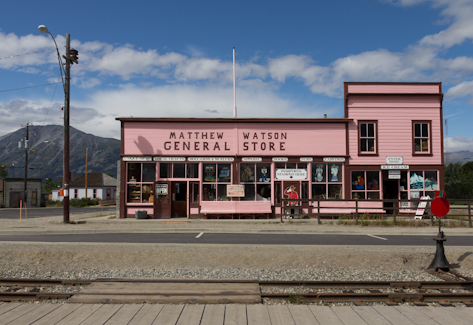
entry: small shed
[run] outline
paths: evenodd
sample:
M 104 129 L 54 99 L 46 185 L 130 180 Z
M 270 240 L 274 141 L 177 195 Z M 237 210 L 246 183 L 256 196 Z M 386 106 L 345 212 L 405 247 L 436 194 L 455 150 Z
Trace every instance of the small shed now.
M 24 178 L 7 178 L 1 181 L 3 187 L 3 191 L 1 193 L 1 200 L 0 205 L 11 208 L 20 208 L 20 201 L 24 203 L 25 187 L 25 182 Z M 41 179 L 33 178 L 29 178 L 27 181 L 27 207 L 41 207 Z

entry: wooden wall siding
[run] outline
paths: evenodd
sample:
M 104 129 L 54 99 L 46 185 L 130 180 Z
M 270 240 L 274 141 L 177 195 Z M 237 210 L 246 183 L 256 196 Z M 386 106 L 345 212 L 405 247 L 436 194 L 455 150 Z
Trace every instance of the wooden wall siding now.
M 403 164 L 420 164 L 429 165 L 441 164 L 441 141 L 442 137 L 441 130 L 441 121 L 439 103 L 437 98 L 437 106 L 423 107 L 415 106 L 398 108 L 394 107 L 386 107 L 386 102 L 384 108 L 374 107 L 362 107 L 358 101 L 356 106 L 349 106 L 349 117 L 354 119 L 354 122 L 349 124 L 349 152 L 351 165 L 368 165 L 379 164 L 381 165 L 386 163 L 386 156 L 403 156 Z M 376 118 L 378 121 L 378 144 L 379 156 L 358 156 L 358 120 L 371 120 Z M 432 156 L 412 156 L 412 120 L 431 120 L 432 132 L 432 149 L 431 147 Z
M 348 84 L 348 92 L 351 93 L 397 93 L 401 94 L 428 93 L 436 94 L 440 93 L 440 84 L 379 84 Z
M 233 156 L 237 155 L 246 156 L 346 156 L 346 142 L 345 123 L 289 123 L 285 124 L 279 123 L 264 123 L 260 124 L 252 123 L 196 123 L 124 122 L 124 155 L 164 155 L 187 156 Z M 183 142 L 190 143 L 191 148 L 184 149 Z M 204 150 L 202 142 L 207 142 L 208 150 Z M 202 140 L 202 133 L 207 133 L 207 138 Z M 184 139 L 178 139 L 182 131 Z M 194 146 L 195 142 L 199 142 L 198 149 Z M 199 135 L 197 140 L 195 135 L 196 131 Z M 285 133 L 284 139 L 280 133 Z M 175 133 L 175 139 L 170 135 Z M 213 131 L 213 139 L 210 138 Z M 166 148 L 165 142 L 169 142 Z M 220 138 L 216 134 L 220 134 Z

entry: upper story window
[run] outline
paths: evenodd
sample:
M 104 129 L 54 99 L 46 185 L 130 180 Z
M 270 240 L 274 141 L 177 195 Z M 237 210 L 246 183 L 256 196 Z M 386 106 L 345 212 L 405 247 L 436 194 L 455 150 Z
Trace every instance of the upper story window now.
M 359 154 L 364 155 L 368 154 L 369 155 L 375 155 L 378 153 L 377 148 L 377 121 L 360 121 L 359 124 L 358 135 L 359 133 Z
M 431 121 L 413 121 L 413 155 L 424 154 L 431 154 L 431 140 L 432 142 L 431 133 Z

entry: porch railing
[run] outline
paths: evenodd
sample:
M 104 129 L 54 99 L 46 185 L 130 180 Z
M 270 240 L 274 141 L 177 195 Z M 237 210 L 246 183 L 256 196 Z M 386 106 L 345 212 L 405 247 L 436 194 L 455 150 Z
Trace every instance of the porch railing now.
M 357 224 L 361 215 L 374 215 L 393 218 L 394 225 L 398 216 L 415 216 L 418 209 L 424 209 L 423 218 L 430 218 L 432 225 L 434 222 L 434 218 L 430 208 L 430 203 L 433 199 L 426 200 L 416 199 L 371 199 L 367 200 L 343 199 L 281 199 L 281 202 L 275 205 L 280 208 L 280 218 L 282 222 L 285 216 L 290 216 L 294 218 L 300 218 L 304 217 L 317 218 L 319 223 L 322 217 L 345 217 L 349 216 L 355 219 Z M 472 213 L 473 199 L 449 199 L 450 205 L 450 211 L 444 219 L 453 219 L 467 221 L 469 227 L 472 227 Z M 425 207 L 419 206 L 420 203 L 425 203 Z

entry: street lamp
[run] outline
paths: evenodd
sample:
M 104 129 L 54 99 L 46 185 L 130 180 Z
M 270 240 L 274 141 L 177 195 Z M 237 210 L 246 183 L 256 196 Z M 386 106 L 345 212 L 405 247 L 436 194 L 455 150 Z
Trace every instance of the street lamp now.
M 38 28 L 40 32 L 49 34 L 55 43 L 63 85 L 65 94 L 64 115 L 64 141 L 63 164 L 63 223 L 69 223 L 69 189 L 70 177 L 69 154 L 69 114 L 70 92 L 70 67 L 72 63 L 70 56 L 70 34 L 66 33 L 66 49 L 65 64 L 63 64 L 58 48 L 57 44 L 52 34 L 50 33 L 45 25 L 40 25 Z M 65 78 L 63 78 L 63 70 L 64 74 Z M 63 67 L 65 65 L 65 70 Z

